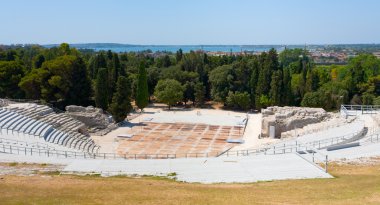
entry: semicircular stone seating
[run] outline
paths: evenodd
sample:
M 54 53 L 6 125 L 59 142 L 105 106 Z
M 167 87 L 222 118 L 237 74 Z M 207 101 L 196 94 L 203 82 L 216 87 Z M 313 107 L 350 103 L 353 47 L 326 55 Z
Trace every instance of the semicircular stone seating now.
M 35 136 L 44 139 L 44 141 L 65 147 L 89 153 L 98 153 L 99 148 L 90 137 L 79 132 L 79 130 L 85 126 L 83 123 L 63 113 L 57 113 L 51 108 L 45 105 L 41 105 L 33 103 L 11 103 L 11 102 L 0 108 L 0 129 Z

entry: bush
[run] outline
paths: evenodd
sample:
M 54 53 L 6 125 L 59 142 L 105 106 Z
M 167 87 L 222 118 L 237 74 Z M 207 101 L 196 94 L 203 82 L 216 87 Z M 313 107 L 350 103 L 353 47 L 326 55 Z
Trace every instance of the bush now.
M 301 103 L 301 106 L 304 107 L 322 107 L 323 102 L 321 102 L 321 100 L 323 101 L 323 98 L 319 92 L 309 92 L 305 94 L 303 99 Z
M 235 92 L 235 93 L 230 91 L 227 96 L 226 101 L 227 106 L 240 109 L 246 110 L 250 108 L 250 95 L 246 92 Z
M 184 89 L 182 85 L 177 81 L 172 79 L 167 79 L 165 80 L 160 80 L 157 84 L 154 94 L 157 99 L 161 102 L 162 102 L 168 105 L 169 107 L 175 104 L 183 98 Z
M 373 104 L 376 105 L 380 105 L 380 96 L 379 96 L 375 98 L 374 97 Z

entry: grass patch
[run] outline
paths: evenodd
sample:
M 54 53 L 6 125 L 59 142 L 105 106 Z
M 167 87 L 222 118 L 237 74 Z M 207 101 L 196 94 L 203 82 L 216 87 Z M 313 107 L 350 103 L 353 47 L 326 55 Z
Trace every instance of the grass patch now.
M 42 172 L 38 172 L 39 174 L 46 175 L 54 176 L 61 175 L 60 171 L 44 171 Z
M 7 165 L 13 167 L 18 165 L 18 163 L 16 162 L 12 162 Z
M 173 172 L 174 173 L 170 173 L 166 176 L 170 177 L 174 177 L 177 176 L 177 173 Z
M 157 177 L 147 176 L 138 178 L 117 176 L 113 177 L 101 177 L 94 175 L 87 176 L 59 175 L 54 174 L 48 178 L 44 178 L 39 175 L 33 176 L 5 176 L 0 185 L 0 198 L 1 204 L 125 204 L 232 204 L 342 204 L 380 204 L 380 165 L 335 165 L 330 165 L 330 172 L 338 178 L 330 179 L 319 179 L 272 181 L 246 184 L 216 184 L 208 185 L 178 182 L 171 180 L 166 177 Z

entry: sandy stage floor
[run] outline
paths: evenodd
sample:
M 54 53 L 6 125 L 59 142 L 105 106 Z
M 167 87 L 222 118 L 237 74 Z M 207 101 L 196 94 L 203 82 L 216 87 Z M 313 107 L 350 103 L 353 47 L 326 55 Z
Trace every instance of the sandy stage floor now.
M 188 157 L 196 157 L 192 155 L 201 154 L 198 156 L 204 156 L 206 155 L 215 156 L 239 144 L 233 143 L 229 143 L 225 140 L 242 140 L 251 142 L 254 135 L 250 135 L 244 134 L 245 121 L 248 113 L 209 109 L 187 109 L 167 110 L 155 106 L 145 109 L 143 113 L 137 115 L 122 127 L 120 127 L 103 136 L 92 136 L 95 142 L 102 147 L 100 152 L 111 153 L 117 153 L 125 157 L 125 155 L 139 155 L 176 154 L 176 157 L 187 157 L 178 155 L 188 155 Z M 119 135 L 133 135 L 133 138 L 120 138 Z M 249 127 L 254 127 L 250 124 Z
M 176 157 L 186 157 L 186 153 L 189 157 L 197 154 L 203 157 L 205 153 L 209 156 L 216 156 L 236 145 L 225 140 L 237 140 L 242 138 L 243 131 L 244 127 L 238 126 L 222 126 L 201 124 L 179 123 L 140 123 L 130 129 L 126 134 L 134 135 L 130 138 L 118 138 L 119 144 L 116 152 L 120 155 L 164 155 L 176 155 Z

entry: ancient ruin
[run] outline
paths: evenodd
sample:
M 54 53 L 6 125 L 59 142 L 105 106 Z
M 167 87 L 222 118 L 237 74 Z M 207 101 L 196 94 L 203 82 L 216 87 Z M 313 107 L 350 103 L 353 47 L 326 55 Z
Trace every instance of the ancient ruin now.
M 68 105 L 70 106 L 66 106 L 66 114 L 67 114 L 73 118 L 78 120 L 85 124 L 88 128 L 89 133 L 95 133 L 98 135 L 103 135 L 116 128 L 117 126 L 114 122 L 111 115 L 104 113 L 102 109 L 91 106 L 85 107 L 73 105 Z
M 321 108 L 292 107 L 279 107 L 275 106 L 273 107 L 269 107 L 266 109 L 262 109 L 262 128 L 261 137 L 281 138 L 281 133 L 298 128 L 301 128 L 307 125 L 317 123 L 331 118 L 331 114 L 330 114 Z

